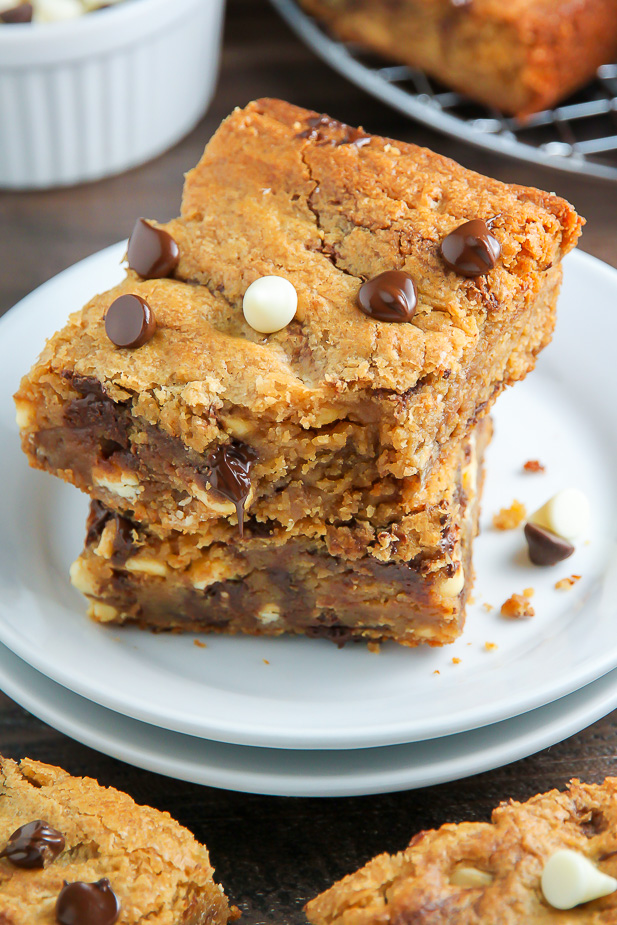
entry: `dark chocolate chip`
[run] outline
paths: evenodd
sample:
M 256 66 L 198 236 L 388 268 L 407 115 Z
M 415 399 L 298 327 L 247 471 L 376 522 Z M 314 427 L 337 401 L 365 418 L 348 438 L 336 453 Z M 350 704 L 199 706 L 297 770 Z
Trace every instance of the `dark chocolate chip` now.
M 129 519 L 109 510 L 100 502 L 94 499 L 91 503 L 86 526 L 86 546 L 97 545 L 108 522 L 114 520 L 116 527 L 113 540 L 112 553 L 110 559 L 114 565 L 122 565 L 136 548 L 134 533 L 135 527 Z
M 244 506 L 251 489 L 250 468 L 257 455 L 252 448 L 243 443 L 233 443 L 220 446 L 211 454 L 207 461 L 209 468 L 208 480 L 212 488 L 221 494 L 235 505 L 237 516 L 240 536 L 243 536 Z
M 93 395 L 101 401 L 109 398 L 101 382 L 93 377 L 74 375 L 67 373 L 62 375 L 69 380 L 74 389 L 84 396 Z
M 391 270 L 382 273 L 362 285 L 358 293 L 358 304 L 363 313 L 376 320 L 387 322 L 410 322 L 414 316 L 417 302 L 417 291 L 413 280 L 405 271 Z
M 342 648 L 348 642 L 354 640 L 354 633 L 350 628 L 342 624 L 328 625 L 318 624 L 306 627 L 305 634 L 308 638 L 319 639 L 326 639 L 336 644 L 338 648 Z
M 140 218 L 136 221 L 128 243 L 127 258 L 129 267 L 142 277 L 146 279 L 163 278 L 169 276 L 176 267 L 179 261 L 179 249 L 177 244 L 170 234 L 162 229 L 156 228 L 147 223 L 144 219 Z
M 530 558 L 533 563 L 540 566 L 551 566 L 570 557 L 575 552 L 575 547 L 565 539 L 538 525 L 530 522 L 525 524 L 524 531 L 528 545 Z
M 5 10 L 0 15 L 0 22 L 7 24 L 19 24 L 31 22 L 33 17 L 33 7 L 31 3 L 27 2 Z
M 139 296 L 132 294 L 125 294 L 116 299 L 109 307 L 105 316 L 105 328 L 107 336 L 117 347 L 126 348 L 139 348 L 152 338 L 156 329 L 156 322 L 154 314 L 147 302 Z
M 609 823 L 601 810 L 594 809 L 589 812 L 584 819 L 579 822 L 581 830 L 586 837 L 592 838 L 605 831 L 609 828 Z
M 55 912 L 57 922 L 61 925 L 113 925 L 118 919 L 120 912 L 120 903 L 106 877 L 94 883 L 87 883 L 79 881 L 69 883 L 65 882 L 56 902 Z
M 65 839 L 62 834 L 43 820 L 35 820 L 16 829 L 10 837 L 5 848 L 0 853 L 0 857 L 4 857 L 17 867 L 30 869 L 35 868 L 43 868 L 45 864 L 54 861 L 65 848 Z
M 110 558 L 112 563 L 116 565 L 123 565 L 126 561 L 136 549 L 135 536 L 134 537 L 135 529 L 130 520 L 116 513 L 112 514 L 116 524 L 116 529 L 113 541 L 113 545 L 112 554 Z
M 322 129 L 335 129 L 341 124 L 324 114 L 310 117 L 306 119 L 306 123 L 309 127 L 295 136 L 296 138 L 314 140 L 323 140 Z
M 111 516 L 111 512 L 98 500 L 93 500 L 91 503 L 86 525 L 86 545 L 92 545 L 100 540 L 105 526 Z
M 488 273 L 495 265 L 501 253 L 501 247 L 484 220 L 474 219 L 463 224 L 446 236 L 441 243 L 441 254 L 448 267 L 461 275 L 469 277 L 476 277 Z

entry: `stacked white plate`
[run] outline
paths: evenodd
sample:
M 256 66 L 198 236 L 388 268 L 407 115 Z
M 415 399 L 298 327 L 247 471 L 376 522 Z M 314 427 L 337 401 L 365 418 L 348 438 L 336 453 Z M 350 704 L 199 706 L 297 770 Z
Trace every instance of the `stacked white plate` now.
M 582 253 L 568 257 L 556 337 L 533 376 L 499 399 L 495 412 L 496 435 L 488 453 L 482 534 L 475 545 L 476 588 L 463 637 L 442 650 L 408 650 L 389 643 L 376 655 L 357 644 L 340 650 L 325 640 L 206 637 L 160 635 L 97 625 L 84 618 L 84 601 L 68 582 L 68 567 L 81 548 L 88 499 L 60 481 L 29 469 L 20 448 L 11 396 L 48 336 L 92 295 L 120 280 L 124 243 L 108 249 L 67 270 L 27 297 L 0 322 L 0 640 L 0 685 L 8 695 L 55 728 L 103 752 L 169 776 L 235 790 L 284 795 L 351 795 L 418 787 L 454 779 L 509 763 L 569 736 L 617 707 L 617 557 L 615 544 L 617 508 L 617 418 L 613 355 L 617 336 L 617 271 Z M 593 512 L 593 529 L 571 559 L 552 569 L 535 568 L 528 562 L 521 530 L 498 532 L 491 527 L 492 513 L 518 498 L 532 511 L 556 491 L 573 484 L 588 494 Z M 533 618 L 507 621 L 498 611 L 505 598 L 533 586 Z M 582 576 L 568 591 L 554 589 L 556 581 L 573 573 Z M 539 458 L 546 472 L 524 473 L 523 462 Z

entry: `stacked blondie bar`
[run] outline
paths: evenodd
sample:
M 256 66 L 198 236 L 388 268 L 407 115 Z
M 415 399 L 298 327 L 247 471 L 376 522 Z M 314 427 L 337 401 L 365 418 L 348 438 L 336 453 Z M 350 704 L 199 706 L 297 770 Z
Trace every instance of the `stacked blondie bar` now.
M 95 620 L 150 628 L 278 635 L 285 632 L 325 638 L 441 645 L 460 635 L 472 580 L 471 549 L 477 526 L 483 451 L 490 437 L 489 407 L 505 386 L 525 377 L 552 334 L 563 256 L 576 244 L 582 220 L 557 196 L 484 178 L 424 149 L 380 138 L 278 100 L 261 100 L 231 114 L 210 141 L 198 166 L 187 174 L 180 217 L 166 224 L 139 220 L 129 242 L 127 279 L 91 301 L 48 344 L 16 395 L 23 446 L 32 464 L 73 483 L 93 497 L 85 549 L 71 570 L 72 583 L 88 596 Z M 283 280 L 298 300 L 294 317 L 281 327 L 250 325 L 245 296 L 250 285 L 273 277 Z

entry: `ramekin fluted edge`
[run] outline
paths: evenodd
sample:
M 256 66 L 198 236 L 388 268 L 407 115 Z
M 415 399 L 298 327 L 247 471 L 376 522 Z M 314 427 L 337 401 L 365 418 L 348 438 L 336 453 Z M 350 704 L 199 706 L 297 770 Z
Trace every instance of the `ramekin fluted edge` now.
M 66 22 L 4 26 L 0 28 L 0 187 L 16 189 L 46 188 L 74 184 L 116 174 L 151 159 L 173 145 L 194 126 L 204 112 L 212 96 L 217 76 L 224 0 L 129 0 L 122 4 Z

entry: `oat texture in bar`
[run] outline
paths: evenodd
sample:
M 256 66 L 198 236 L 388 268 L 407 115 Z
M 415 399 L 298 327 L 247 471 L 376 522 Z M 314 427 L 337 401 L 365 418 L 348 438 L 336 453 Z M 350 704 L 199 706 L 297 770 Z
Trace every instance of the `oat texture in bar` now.
M 408 513 L 403 515 L 397 505 L 377 505 L 371 520 L 336 525 L 306 521 L 294 531 L 249 522 L 241 539 L 223 517 L 206 535 L 171 533 L 162 541 L 140 525 L 94 502 L 91 509 L 85 549 L 70 571 L 74 585 L 90 599 L 90 615 L 99 622 L 131 624 L 155 630 L 191 630 L 259 635 L 301 634 L 342 644 L 353 639 L 375 642 L 391 639 L 405 645 L 442 645 L 456 640 L 464 625 L 466 601 L 473 583 L 472 540 L 477 530 L 483 452 L 491 433 L 489 417 L 483 419 L 462 444 L 454 444 L 423 487 L 417 477 L 405 480 Z
M 15 396 L 24 449 L 31 463 L 73 483 L 112 510 L 144 525 L 163 540 L 168 532 L 207 533 L 225 519 L 237 529 L 293 530 L 306 519 L 329 525 L 370 521 L 376 497 L 400 495 L 403 480 L 418 477 L 422 485 L 452 443 L 462 442 L 505 386 L 525 377 L 552 334 L 563 257 L 576 243 L 582 222 L 568 203 L 554 195 L 487 179 L 429 151 L 371 135 L 279 100 L 260 100 L 232 113 L 210 141 L 198 166 L 187 175 L 181 217 L 164 225 L 141 221 L 130 241 L 128 276 L 118 287 L 93 299 L 50 340 Z M 250 285 L 271 275 L 289 281 L 298 297 L 294 319 L 279 330 L 264 334 L 246 322 L 242 302 Z

